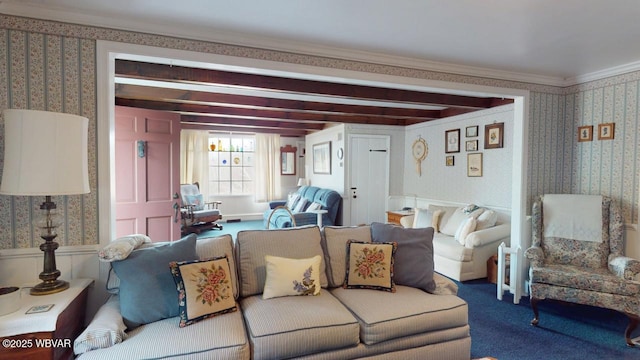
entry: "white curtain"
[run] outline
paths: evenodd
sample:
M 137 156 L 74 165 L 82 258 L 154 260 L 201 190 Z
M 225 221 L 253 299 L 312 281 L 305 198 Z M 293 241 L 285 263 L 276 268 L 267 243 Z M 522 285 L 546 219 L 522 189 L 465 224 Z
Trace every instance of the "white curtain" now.
M 200 187 L 200 191 L 203 195 L 205 199 L 209 200 L 209 157 L 208 152 L 209 140 L 209 135 L 207 131 L 197 130 L 181 130 L 180 153 L 180 180 L 182 184 L 191 184 L 198 181 Z
M 280 163 L 280 136 L 277 134 L 256 134 L 256 165 L 255 170 L 256 202 L 263 202 L 282 199 L 281 188 Z

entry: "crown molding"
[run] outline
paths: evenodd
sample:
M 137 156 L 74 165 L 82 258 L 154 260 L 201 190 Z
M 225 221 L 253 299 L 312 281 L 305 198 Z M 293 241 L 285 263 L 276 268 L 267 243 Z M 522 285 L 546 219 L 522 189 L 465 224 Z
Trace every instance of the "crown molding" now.
M 0 1 L 0 13 L 17 16 L 26 17 L 121 30 L 174 37 L 268 50 L 286 52 L 305 55 L 368 63 L 457 75 L 536 84 L 560 87 L 566 87 L 638 70 L 640 70 L 640 61 L 626 65 L 569 78 L 551 76 L 456 64 L 378 53 L 308 43 L 222 30 L 213 31 L 209 28 L 185 25 L 179 28 L 155 23 L 139 21 L 133 22 L 123 18 L 93 15 L 76 12 L 69 12 L 51 7 Z

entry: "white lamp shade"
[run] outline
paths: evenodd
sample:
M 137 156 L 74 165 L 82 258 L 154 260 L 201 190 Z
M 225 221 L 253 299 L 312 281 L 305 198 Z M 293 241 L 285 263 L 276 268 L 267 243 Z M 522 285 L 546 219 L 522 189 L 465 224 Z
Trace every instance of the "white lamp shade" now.
M 298 181 L 297 186 L 303 186 L 307 184 L 307 182 L 305 178 L 298 178 Z
M 6 195 L 68 195 L 89 193 L 87 140 L 88 128 L 88 119 L 77 115 L 34 110 L 7 109 L 3 111 L 5 125 L 4 148 L 4 163 L 0 193 Z

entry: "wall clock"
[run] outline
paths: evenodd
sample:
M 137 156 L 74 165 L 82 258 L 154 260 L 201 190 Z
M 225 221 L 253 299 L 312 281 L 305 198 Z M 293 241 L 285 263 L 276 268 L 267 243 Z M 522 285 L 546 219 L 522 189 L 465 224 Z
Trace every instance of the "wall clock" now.
M 420 137 L 414 141 L 412 147 L 412 152 L 414 159 L 416 162 L 416 171 L 419 176 L 421 176 L 421 164 L 423 160 L 427 157 L 428 153 L 428 147 L 426 141 Z

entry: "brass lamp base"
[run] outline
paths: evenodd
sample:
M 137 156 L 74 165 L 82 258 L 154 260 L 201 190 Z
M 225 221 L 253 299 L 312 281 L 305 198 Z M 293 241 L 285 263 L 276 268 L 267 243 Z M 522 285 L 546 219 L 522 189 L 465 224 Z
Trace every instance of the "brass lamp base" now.
M 60 292 L 65 290 L 69 288 L 69 283 L 63 280 L 54 280 L 50 281 L 45 281 L 38 284 L 30 290 L 30 294 L 35 296 L 52 294 Z

